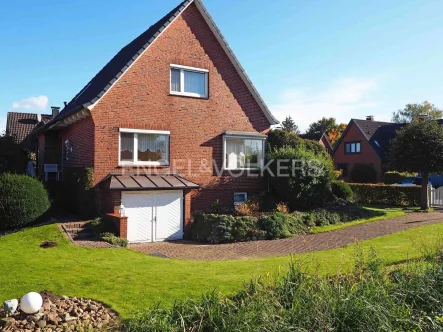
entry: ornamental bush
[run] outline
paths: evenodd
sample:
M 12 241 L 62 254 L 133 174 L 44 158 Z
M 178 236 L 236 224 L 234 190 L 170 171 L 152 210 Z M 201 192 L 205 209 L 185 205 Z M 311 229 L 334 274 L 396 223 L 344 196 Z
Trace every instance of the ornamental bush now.
M 5 173 L 0 176 L 0 229 L 3 230 L 19 228 L 35 223 L 41 220 L 50 207 L 50 203 L 47 192 L 42 183 L 35 179 L 26 175 L 21 175 Z
M 351 188 L 350 187 L 346 182 L 340 181 L 332 181 L 331 186 L 332 193 L 338 198 L 343 199 L 347 201 L 352 201 L 353 197 L 353 193 Z
M 408 186 L 386 185 L 362 184 L 357 184 L 351 183 L 349 185 L 353 191 L 356 202 L 364 204 L 377 204 L 403 206 L 419 206 L 421 201 L 421 188 L 418 186 Z
M 271 191 L 276 196 L 282 201 L 287 203 L 289 207 L 293 210 L 300 208 L 304 209 L 315 207 L 322 206 L 329 197 L 329 186 L 333 178 L 333 165 L 332 160 L 328 154 L 318 154 L 303 147 L 297 148 L 285 147 L 283 148 L 275 149 L 268 153 L 267 158 L 270 164 L 267 174 Z
M 356 163 L 352 168 L 350 174 L 350 179 L 355 183 L 376 183 L 377 181 L 377 172 L 373 164 L 371 163 Z

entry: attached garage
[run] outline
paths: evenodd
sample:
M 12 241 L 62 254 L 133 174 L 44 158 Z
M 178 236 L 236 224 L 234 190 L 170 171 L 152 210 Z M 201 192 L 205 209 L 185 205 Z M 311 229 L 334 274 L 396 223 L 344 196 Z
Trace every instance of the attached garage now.
M 177 174 L 153 175 L 126 175 L 110 174 L 103 182 L 104 190 L 119 191 L 120 202 L 114 202 L 114 211 L 116 206 L 121 205 L 121 211 L 118 217 L 120 221 L 120 237 L 127 238 L 130 243 L 152 242 L 183 239 L 184 230 L 184 194 L 191 189 L 196 189 L 200 186 L 185 179 L 181 176 Z
M 168 240 L 177 240 L 183 238 L 183 190 L 175 190 L 173 191 L 164 191 L 122 192 L 122 201 L 125 211 L 125 216 L 128 217 L 127 233 L 127 237 L 130 243 L 145 242 L 152 242 Z

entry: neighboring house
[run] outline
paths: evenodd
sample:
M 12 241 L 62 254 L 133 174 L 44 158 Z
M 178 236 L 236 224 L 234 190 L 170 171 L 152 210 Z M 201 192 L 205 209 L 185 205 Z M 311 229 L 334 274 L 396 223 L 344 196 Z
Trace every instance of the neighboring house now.
M 265 185 L 257 170 L 263 163 L 266 134 L 271 126 L 277 123 L 251 82 L 200 0 L 186 0 L 122 49 L 65 107 L 56 118 L 39 130 L 39 157 L 45 163 L 57 163 L 63 171 L 74 168 L 93 168 L 96 210 L 98 214 L 110 214 L 120 221 L 120 236 L 132 242 L 143 242 L 180 239 L 191 218 L 191 211 L 207 210 L 216 199 L 229 208 L 266 189 Z M 254 176 L 241 175 L 245 169 L 251 169 Z
M 326 133 L 322 133 L 324 134 L 313 135 L 305 134 L 300 134 L 299 137 L 306 139 L 314 140 L 318 142 L 325 147 L 326 150 L 331 156 L 333 152 L 333 147 Z
M 395 139 L 397 130 L 406 125 L 402 124 L 375 121 L 373 116 L 368 116 L 366 120 L 352 119 L 349 123 L 346 129 L 337 143 L 333 153 L 333 157 L 336 169 L 343 169 L 343 177 L 349 180 L 349 175 L 354 165 L 360 163 L 373 164 L 377 172 L 377 181 L 382 181 L 384 172 L 387 170 L 388 156 L 388 152 L 391 142 Z
M 40 126 L 48 122 L 52 119 L 53 115 L 44 115 L 32 113 L 8 112 L 7 116 L 6 131 L 6 136 L 12 136 L 18 144 L 22 144 L 24 148 L 31 152 L 36 153 L 38 144 L 37 140 L 37 136 L 32 134 L 33 131 Z

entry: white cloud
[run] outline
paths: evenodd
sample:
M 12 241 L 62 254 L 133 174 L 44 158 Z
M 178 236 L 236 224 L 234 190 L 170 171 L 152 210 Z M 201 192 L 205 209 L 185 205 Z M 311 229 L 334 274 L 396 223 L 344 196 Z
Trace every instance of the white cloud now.
M 324 117 L 335 117 L 339 123 L 348 123 L 351 118 L 363 118 L 367 115 L 375 115 L 377 120 L 385 120 L 386 114 L 377 109 L 378 104 L 374 99 L 374 92 L 378 89 L 379 83 L 375 80 L 369 80 L 354 78 L 346 78 L 335 81 L 324 89 L 320 91 L 315 91 L 311 88 L 297 88 L 284 91 L 281 96 L 279 104 L 271 105 L 271 111 L 278 120 L 283 121 L 286 116 L 290 115 L 302 131 L 308 128 L 309 124 Z
M 43 95 L 42 96 L 26 98 L 19 101 L 13 102 L 12 107 L 13 110 L 43 110 L 47 108 L 48 104 L 48 97 Z

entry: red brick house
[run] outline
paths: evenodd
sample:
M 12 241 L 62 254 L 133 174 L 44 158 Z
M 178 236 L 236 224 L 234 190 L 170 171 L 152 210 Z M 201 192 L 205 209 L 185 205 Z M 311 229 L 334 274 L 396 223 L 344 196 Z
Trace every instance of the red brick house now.
M 39 158 L 45 163 L 58 163 L 63 171 L 79 168 L 92 168 L 96 214 L 111 214 L 120 221 L 120 236 L 132 242 L 147 242 L 182 238 L 184 229 L 189 222 L 192 210 L 208 210 L 216 199 L 228 208 L 266 189 L 257 169 L 263 164 L 265 135 L 271 126 L 277 123 L 200 0 L 186 0 L 126 46 L 89 82 L 39 134 Z M 251 171 L 252 175 L 241 174 L 247 169 Z
M 375 121 L 373 116 L 368 116 L 366 120 L 352 119 L 349 123 L 346 129 L 337 143 L 333 153 L 333 158 L 336 169 L 343 169 L 343 176 L 345 180 L 349 180 L 349 175 L 354 165 L 360 163 L 373 164 L 377 172 L 377 181 L 382 181 L 383 177 L 388 161 L 388 152 L 390 143 L 395 139 L 397 130 L 404 126 L 404 124 L 400 124 L 385 122 Z

